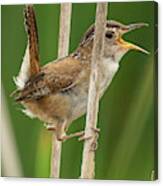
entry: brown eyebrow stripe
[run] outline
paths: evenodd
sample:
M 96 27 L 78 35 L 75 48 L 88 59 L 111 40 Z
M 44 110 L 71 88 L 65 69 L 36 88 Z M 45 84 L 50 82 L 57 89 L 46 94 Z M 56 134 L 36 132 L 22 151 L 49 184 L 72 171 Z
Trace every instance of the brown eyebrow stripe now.
M 117 22 L 109 21 L 111 22 L 107 22 L 106 25 L 107 28 L 116 28 L 124 30 L 128 29 L 127 28 L 127 26 Z
M 120 28 L 121 26 L 116 24 L 110 23 L 108 23 L 106 24 L 107 28 Z

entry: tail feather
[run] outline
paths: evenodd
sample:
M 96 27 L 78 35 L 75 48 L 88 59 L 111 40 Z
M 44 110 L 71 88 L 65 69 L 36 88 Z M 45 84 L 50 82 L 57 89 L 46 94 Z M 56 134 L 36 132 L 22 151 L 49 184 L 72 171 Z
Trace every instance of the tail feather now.
M 28 42 L 27 45 L 23 59 L 20 70 L 18 76 L 13 78 L 14 81 L 17 87 L 17 90 L 16 90 L 10 95 L 14 97 L 16 101 L 20 101 L 24 99 L 22 95 L 22 91 L 24 88 L 28 80 L 40 71 L 39 58 L 38 36 L 36 21 L 36 19 L 34 9 L 32 5 L 26 5 L 24 12 L 24 16 L 25 26 L 28 38 Z
M 31 75 L 30 70 L 30 66 L 29 51 L 29 45 L 28 43 L 26 49 L 22 64 L 21 63 L 21 67 L 19 73 L 17 77 L 13 77 L 14 82 L 19 90 L 22 90 L 24 88 L 25 84 L 29 79 Z
M 18 89 L 21 90 L 23 89 L 26 83 L 29 79 L 32 76 L 40 71 L 39 58 L 38 38 L 38 35 L 36 21 L 34 10 L 32 5 L 27 5 L 24 11 L 24 14 L 25 26 L 28 38 L 28 41 L 23 60 L 19 73 L 17 77 L 14 77 L 14 81 Z
M 32 5 L 26 5 L 25 12 L 24 10 L 24 14 L 26 29 L 28 36 L 29 49 L 30 71 L 31 75 L 33 75 L 39 72 L 40 70 L 39 59 L 39 55 L 38 40 L 38 36 L 36 20 L 35 13 Z

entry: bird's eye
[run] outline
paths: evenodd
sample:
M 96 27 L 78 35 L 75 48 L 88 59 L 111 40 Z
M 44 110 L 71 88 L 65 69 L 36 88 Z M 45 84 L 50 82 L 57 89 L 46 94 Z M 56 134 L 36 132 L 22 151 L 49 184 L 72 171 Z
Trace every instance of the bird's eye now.
M 112 39 L 114 37 L 114 33 L 112 32 L 107 32 L 109 33 L 105 33 L 107 34 L 105 35 L 108 39 Z

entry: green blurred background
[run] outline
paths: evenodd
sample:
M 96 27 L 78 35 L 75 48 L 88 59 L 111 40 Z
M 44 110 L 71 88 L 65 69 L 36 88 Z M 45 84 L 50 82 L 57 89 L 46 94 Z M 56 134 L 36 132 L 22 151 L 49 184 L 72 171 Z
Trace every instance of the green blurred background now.
M 157 177 L 157 108 L 156 98 L 157 91 L 155 91 L 157 86 L 157 57 L 155 54 L 157 43 L 153 41 L 156 37 L 153 31 L 157 29 L 157 4 L 150 2 L 133 2 L 109 3 L 108 10 L 108 18 L 116 20 L 126 24 L 137 22 L 144 22 L 149 23 L 149 27 L 134 31 L 125 35 L 126 39 L 140 45 L 151 52 L 149 56 L 142 53 L 134 51 L 129 52 L 122 60 L 120 70 L 114 79 L 111 85 L 101 100 L 98 125 L 101 130 L 99 141 L 99 147 L 96 153 L 96 179 L 116 179 L 151 180 Z M 19 160 L 21 164 L 23 177 L 49 177 L 51 142 L 51 133 L 45 130 L 41 122 L 36 119 L 32 120 L 26 116 L 20 111 L 21 106 L 16 104 L 9 95 L 15 88 L 12 78 L 17 75 L 24 53 L 27 41 L 26 34 L 24 30 L 23 17 L 24 5 L 3 5 L 1 9 L 1 21 L 2 35 L 1 39 L 2 45 L 1 53 L 2 57 L 2 80 L 3 90 L 5 94 L 6 104 L 11 122 L 11 128 L 14 133 Z M 57 58 L 59 22 L 60 4 L 47 4 L 45 5 L 35 5 L 39 36 L 40 56 L 42 65 Z M 95 20 L 95 14 L 96 4 L 90 3 L 77 4 L 73 4 L 71 33 L 70 44 L 70 53 L 76 48 L 82 36 L 86 30 Z M 78 178 L 80 175 L 80 170 L 82 155 L 83 143 L 76 140 L 78 139 L 73 139 L 64 143 L 63 148 L 62 155 L 61 178 Z M 70 128 L 70 132 L 82 130 L 84 128 L 85 116 L 72 123 Z M 4 165 L 2 161 L 2 175 L 7 176 Z

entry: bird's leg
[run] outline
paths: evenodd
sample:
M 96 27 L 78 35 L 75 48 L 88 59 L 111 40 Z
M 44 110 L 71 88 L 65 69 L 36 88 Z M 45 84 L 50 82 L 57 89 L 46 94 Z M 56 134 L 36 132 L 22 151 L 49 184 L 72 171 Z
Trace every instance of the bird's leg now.
M 66 134 L 67 128 L 68 125 L 66 121 L 62 122 L 64 123 L 58 123 L 56 131 L 57 139 L 60 141 L 64 141 L 70 139 L 74 137 L 80 137 L 84 135 L 84 131 L 76 132 L 68 135 Z
M 81 132 L 77 132 L 67 135 L 62 136 L 57 140 L 64 141 L 75 137 L 79 137 L 84 135 L 84 131 L 79 131 Z
M 84 131 L 77 132 L 67 135 L 66 133 L 68 129 L 69 125 L 67 122 L 68 121 L 61 121 L 63 122 L 59 122 L 57 125 L 56 127 L 56 125 L 48 124 L 44 124 L 44 125 L 47 129 L 47 130 L 51 131 L 55 131 L 57 138 L 59 141 L 64 141 L 70 139 L 74 137 L 78 137 L 82 138 L 84 135 L 85 134 Z M 83 138 L 83 140 L 85 139 L 87 138 Z
M 92 130 L 95 134 L 90 136 L 86 136 L 84 135 L 78 139 L 80 140 L 78 141 L 89 140 L 91 139 L 92 140 L 91 145 L 91 149 L 89 150 L 94 151 L 97 149 L 98 145 L 97 141 L 99 136 L 100 129 L 98 128 L 91 128 Z

